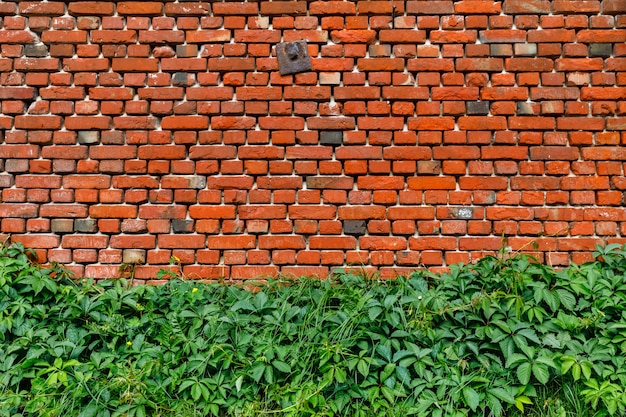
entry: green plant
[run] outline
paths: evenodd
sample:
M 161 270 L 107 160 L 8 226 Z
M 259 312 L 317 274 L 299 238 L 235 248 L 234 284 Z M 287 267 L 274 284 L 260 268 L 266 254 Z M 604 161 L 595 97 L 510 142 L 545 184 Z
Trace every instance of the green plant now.
M 210 284 L 173 278 L 164 286 L 131 285 L 124 279 L 99 282 L 72 281 L 64 269 L 56 265 L 44 269 L 30 262 L 27 250 L 18 244 L 0 249 L 0 417 L 22 415 L 100 417 L 125 416 L 395 416 L 620 415 L 626 411 L 626 367 L 626 249 L 614 245 L 597 249 L 598 261 L 558 271 L 522 255 L 512 256 L 503 251 L 474 265 L 455 265 L 444 275 L 420 271 L 389 281 L 339 270 L 330 280 L 305 279 L 272 281 L 252 292 L 233 285 Z

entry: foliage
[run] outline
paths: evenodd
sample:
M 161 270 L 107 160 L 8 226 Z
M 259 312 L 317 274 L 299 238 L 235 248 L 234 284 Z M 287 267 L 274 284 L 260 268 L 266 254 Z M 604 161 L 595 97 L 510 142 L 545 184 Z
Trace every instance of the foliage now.
M 127 281 L 74 282 L 63 268 L 54 265 L 43 269 L 29 262 L 28 251 L 18 244 L 0 249 L 0 416 L 68 416 L 91 417 L 140 416 L 427 416 L 504 415 L 519 410 L 536 415 L 547 405 L 555 410 L 552 415 L 568 415 L 561 404 L 539 404 L 547 389 L 569 391 L 580 408 L 597 416 L 622 415 L 626 412 L 626 249 L 613 245 L 597 249 L 597 261 L 559 271 L 525 257 L 488 257 L 471 266 L 455 265 L 444 275 L 415 270 L 409 277 L 383 281 L 340 270 L 329 280 L 307 279 L 270 282 L 255 292 L 233 286 L 174 279 L 164 286 L 129 285 Z

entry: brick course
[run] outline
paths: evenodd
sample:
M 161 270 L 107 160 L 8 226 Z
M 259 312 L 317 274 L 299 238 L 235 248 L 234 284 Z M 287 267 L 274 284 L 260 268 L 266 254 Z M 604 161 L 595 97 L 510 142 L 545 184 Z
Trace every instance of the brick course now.
M 180 1 L 152 2 L 130 1 L 7 1 L 0 4 L 0 198 L 0 235 L 34 248 L 41 261 L 66 262 L 79 276 L 104 277 L 116 275 L 121 262 L 137 262 L 135 278 L 152 281 L 173 256 L 188 277 L 245 279 L 278 273 L 326 275 L 337 267 L 361 267 L 388 277 L 419 267 L 440 268 L 456 262 L 473 262 L 505 245 L 558 266 L 589 260 L 595 244 L 626 243 L 626 51 L 626 1 L 505 0 L 501 1 Z M 312 71 L 280 76 L 275 43 L 306 39 Z

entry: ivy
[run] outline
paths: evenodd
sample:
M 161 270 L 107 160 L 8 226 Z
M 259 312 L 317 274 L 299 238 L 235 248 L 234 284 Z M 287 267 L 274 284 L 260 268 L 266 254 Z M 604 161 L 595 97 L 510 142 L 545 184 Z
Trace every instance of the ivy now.
M 545 390 L 575 387 L 586 407 L 599 416 L 626 414 L 626 249 L 614 244 L 596 250 L 597 261 L 557 271 L 526 256 L 485 258 L 473 265 L 454 265 L 448 273 L 436 274 L 421 270 L 393 281 L 338 270 L 330 280 L 301 279 L 272 281 L 251 291 L 238 287 L 173 278 L 165 286 L 133 285 L 123 279 L 98 282 L 72 280 L 67 270 L 55 264 L 44 268 L 30 262 L 30 252 L 19 244 L 0 247 L 0 417 L 28 415 L 98 417 L 133 416 L 428 416 L 505 415 L 540 407 L 539 397 Z

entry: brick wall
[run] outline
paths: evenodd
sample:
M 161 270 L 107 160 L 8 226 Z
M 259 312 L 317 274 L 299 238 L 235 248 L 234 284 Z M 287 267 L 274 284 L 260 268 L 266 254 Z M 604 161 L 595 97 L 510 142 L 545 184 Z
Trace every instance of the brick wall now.
M 116 276 L 121 263 L 139 261 L 135 277 L 148 280 L 175 255 L 188 277 L 242 279 L 275 273 L 325 275 L 335 267 L 359 264 L 390 276 L 422 266 L 435 267 L 473 261 L 506 245 L 535 254 L 540 260 L 559 265 L 588 260 L 596 243 L 626 242 L 626 175 L 626 0 L 582 1 L 553 0 L 455 1 L 181 1 L 0 2 L 0 212 L 2 236 L 36 249 L 40 260 L 67 263 L 80 275 L 99 277 Z M 275 53 L 276 43 L 307 39 L 312 71 L 281 77 Z

